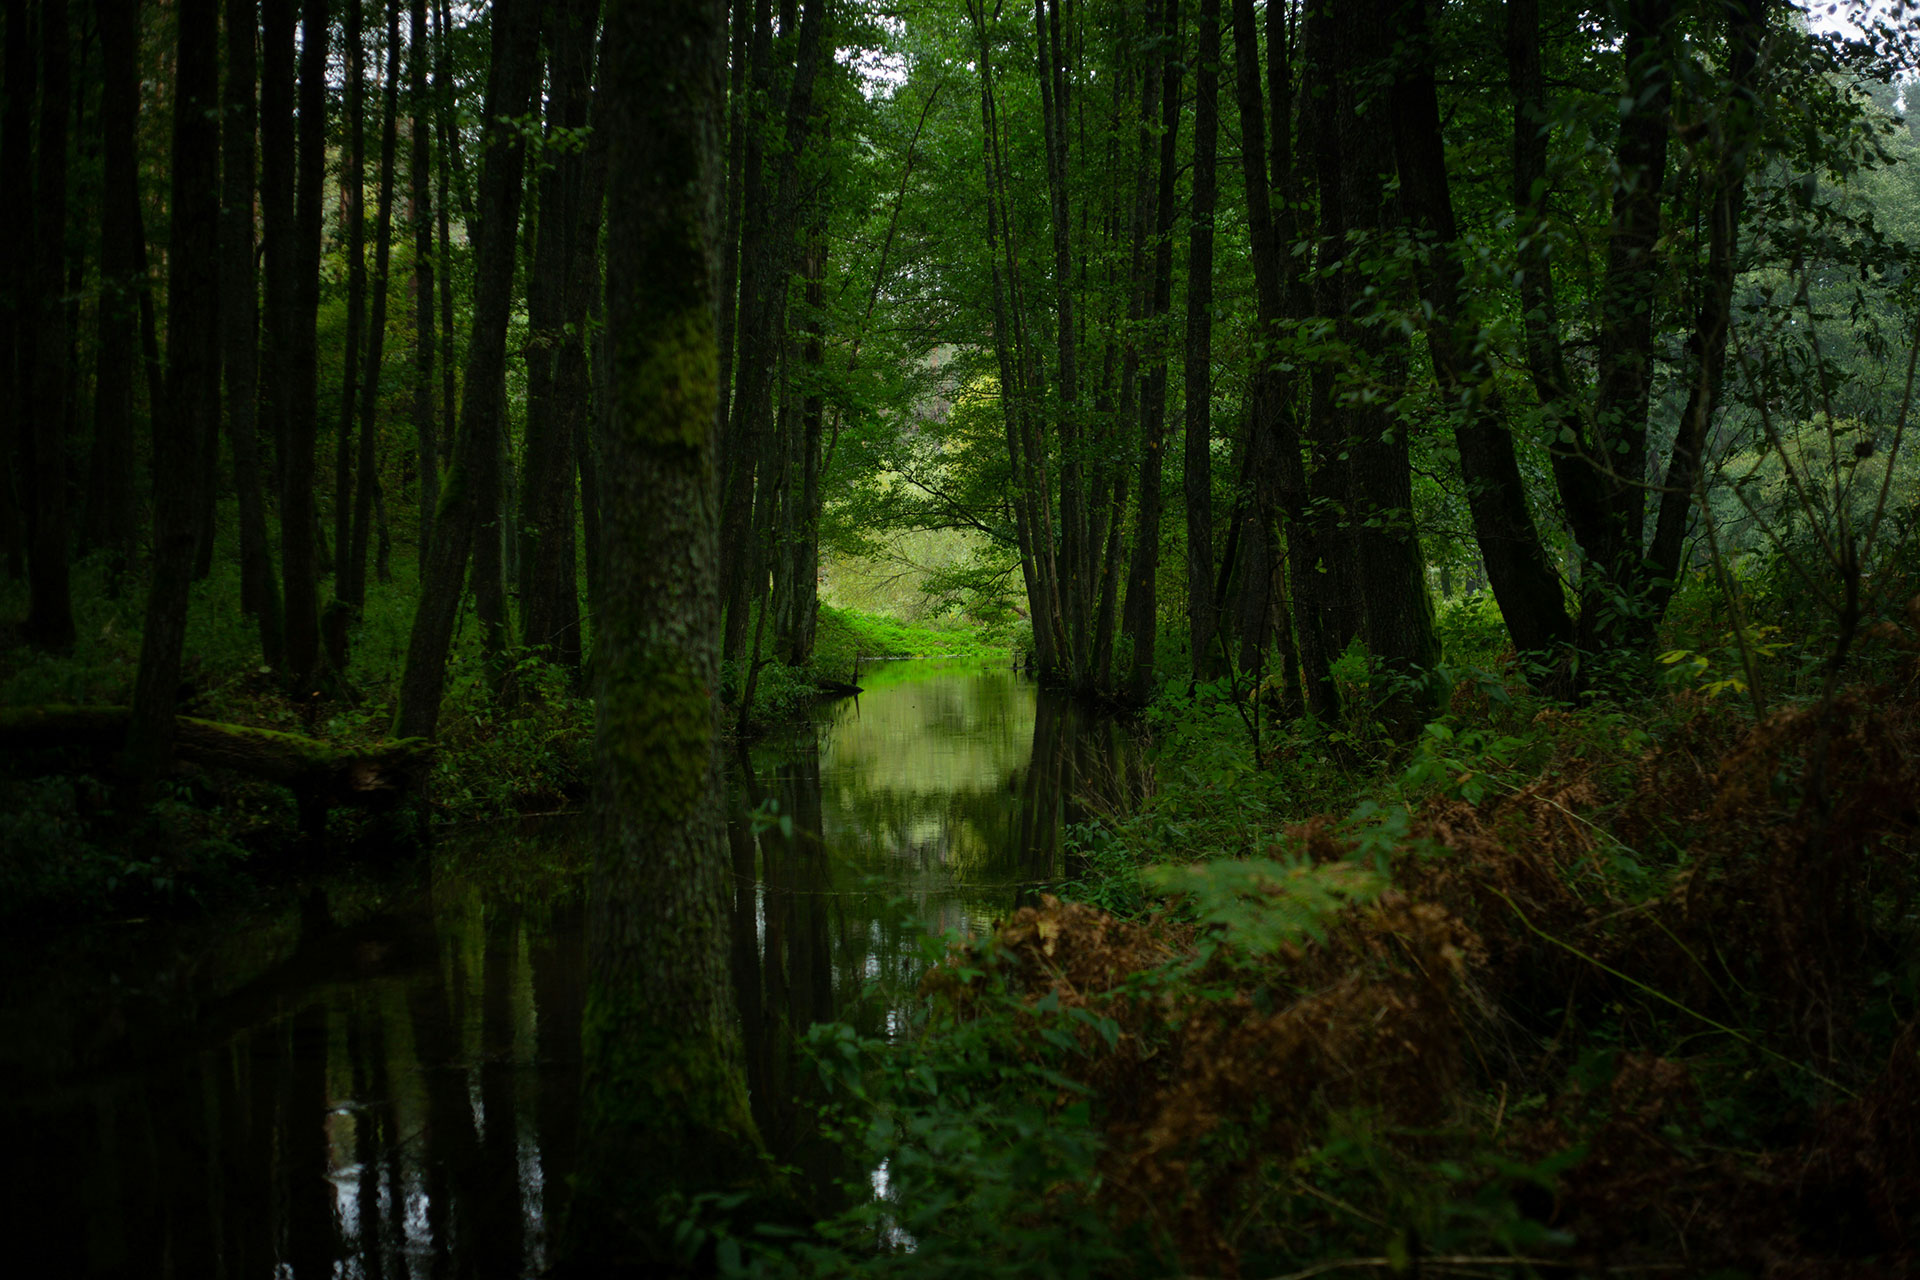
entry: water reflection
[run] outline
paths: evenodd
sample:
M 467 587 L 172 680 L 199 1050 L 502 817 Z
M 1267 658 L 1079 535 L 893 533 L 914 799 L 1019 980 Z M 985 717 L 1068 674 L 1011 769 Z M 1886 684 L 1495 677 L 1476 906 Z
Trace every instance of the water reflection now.
M 552 821 L 454 840 L 412 881 L 334 883 L 305 903 L 254 918 L 87 940 L 38 963 L 11 962 L 0 976 L 0 1202 L 9 1221 L 9 1273 L 208 1277 L 447 1277 L 536 1275 L 545 1265 L 565 1204 L 573 1151 L 584 974 L 583 827 Z M 910 990 L 919 970 L 918 928 L 976 930 L 1064 870 L 1059 824 L 1080 816 L 1074 795 L 1131 785 L 1112 729 L 1036 693 L 1007 672 L 904 664 L 868 673 L 864 696 L 824 709 L 815 723 L 741 755 L 730 772 L 728 840 L 734 868 L 733 965 L 755 1113 L 771 1149 L 812 1187 L 829 1187 L 848 1173 L 813 1135 L 796 1043 L 813 1022 L 839 1017 L 875 1035 L 887 1024 L 886 990 Z

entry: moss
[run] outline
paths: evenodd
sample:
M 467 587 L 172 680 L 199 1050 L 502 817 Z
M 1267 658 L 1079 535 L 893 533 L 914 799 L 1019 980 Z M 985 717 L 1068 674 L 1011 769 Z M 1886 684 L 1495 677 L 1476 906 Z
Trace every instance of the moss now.
M 661 1025 L 640 993 L 592 985 L 583 1017 L 584 1078 L 581 1123 L 582 1149 L 563 1249 L 569 1267 L 584 1274 L 589 1266 L 657 1269 L 692 1262 L 676 1255 L 675 1198 L 690 1188 L 722 1193 L 744 1193 L 757 1213 L 786 1199 L 785 1187 L 764 1151 L 752 1118 L 742 1068 L 719 1029 Z
M 641 328 L 623 347 L 617 368 L 626 370 L 618 398 L 624 411 L 619 420 L 644 447 L 679 447 L 692 450 L 708 449 L 713 426 L 712 407 L 718 395 L 718 359 L 713 317 L 705 305 L 669 311 L 658 316 L 653 325 Z
M 604 759 L 621 775 L 617 785 L 624 804 L 637 807 L 637 816 L 646 824 L 681 821 L 701 805 L 708 783 L 715 726 L 711 690 L 686 656 L 661 648 L 640 656 L 624 670 L 606 672 L 598 711 L 600 748 Z

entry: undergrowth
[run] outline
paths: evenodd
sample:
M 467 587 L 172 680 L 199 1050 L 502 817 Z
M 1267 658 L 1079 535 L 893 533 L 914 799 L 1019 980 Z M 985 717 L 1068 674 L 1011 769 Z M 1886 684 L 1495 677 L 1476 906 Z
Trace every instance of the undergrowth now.
M 1776 698 L 1758 720 L 1710 648 L 1707 664 L 1667 661 L 1654 688 L 1569 706 L 1529 694 L 1507 655 L 1469 648 L 1478 617 L 1461 618 L 1439 712 L 1410 742 L 1304 724 L 1260 737 L 1223 689 L 1178 690 L 1156 714 L 1155 793 L 1137 811 L 1073 828 L 1078 878 L 979 937 L 935 947 L 903 1028 L 888 1038 L 817 1026 L 808 1047 L 855 1178 L 804 1241 L 755 1235 L 709 1204 L 690 1236 L 720 1242 L 723 1271 L 771 1275 L 1291 1276 L 1328 1274 L 1908 1276 L 1920 1268 L 1920 881 L 1920 600 L 1905 615 L 1878 619 L 1835 698 Z M 1782 643 L 1763 653 L 1774 690 L 1805 689 L 1806 654 Z M 1712 608 L 1696 605 L 1691 621 L 1712 641 Z

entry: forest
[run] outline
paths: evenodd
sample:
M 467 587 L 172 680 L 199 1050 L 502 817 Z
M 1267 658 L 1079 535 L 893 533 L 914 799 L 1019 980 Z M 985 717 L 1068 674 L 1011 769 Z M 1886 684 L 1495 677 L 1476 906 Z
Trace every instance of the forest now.
M 1765 1276 L 1904 1277 L 1920 1270 L 1920 477 L 1911 457 L 1920 326 L 1920 9 L 1909 0 L 724 0 L 1 0 L 0 545 L 0 1122 L 24 1138 L 0 1163 L 24 1251 L 93 1275 Z

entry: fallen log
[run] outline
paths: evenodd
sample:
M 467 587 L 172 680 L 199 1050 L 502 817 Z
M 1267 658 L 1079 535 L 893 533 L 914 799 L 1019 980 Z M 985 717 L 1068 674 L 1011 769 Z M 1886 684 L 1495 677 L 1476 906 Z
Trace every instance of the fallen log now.
M 397 799 L 418 788 L 432 759 L 432 744 L 418 737 L 358 746 L 344 746 L 286 732 L 176 715 L 174 745 L 175 757 L 200 766 L 225 769 L 285 785 L 296 794 L 305 822 L 329 805 L 369 805 Z M 0 708 L 0 750 L 79 749 L 110 757 L 123 746 L 132 711 L 128 707 L 53 705 L 21 708 Z

